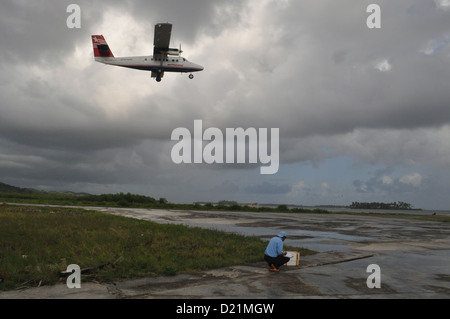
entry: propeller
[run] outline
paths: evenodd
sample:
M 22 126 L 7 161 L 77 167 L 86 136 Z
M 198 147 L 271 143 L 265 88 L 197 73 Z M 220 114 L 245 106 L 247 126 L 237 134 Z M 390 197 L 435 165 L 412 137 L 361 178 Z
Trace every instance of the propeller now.
M 180 44 L 180 48 L 179 49 L 178 56 L 180 57 L 182 52 L 183 52 L 181 48 L 181 42 Z

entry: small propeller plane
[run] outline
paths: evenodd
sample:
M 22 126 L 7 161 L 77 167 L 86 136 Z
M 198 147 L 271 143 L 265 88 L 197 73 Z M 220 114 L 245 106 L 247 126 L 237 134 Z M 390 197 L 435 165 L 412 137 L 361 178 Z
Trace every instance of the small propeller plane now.
M 201 71 L 205 68 L 197 64 L 190 62 L 185 58 L 181 56 L 181 44 L 179 49 L 169 48 L 172 28 L 172 24 L 168 23 L 160 23 L 155 25 L 154 46 L 153 56 L 119 57 L 115 58 L 103 35 L 92 35 L 92 39 L 95 61 L 106 64 L 111 65 L 141 70 L 147 71 L 151 71 L 151 77 L 156 79 L 159 83 L 163 77 L 165 72 L 171 72 L 190 73 L 189 78 L 194 79 L 193 72 Z

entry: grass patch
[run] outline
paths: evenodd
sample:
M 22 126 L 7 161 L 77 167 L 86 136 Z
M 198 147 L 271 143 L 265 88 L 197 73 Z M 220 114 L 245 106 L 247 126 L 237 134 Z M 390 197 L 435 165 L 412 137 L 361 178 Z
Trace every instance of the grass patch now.
M 87 275 L 82 275 L 82 282 L 91 281 L 98 281 L 102 282 L 148 276 L 171 275 L 258 261 L 262 260 L 267 243 L 257 238 L 177 225 L 161 224 L 75 208 L 33 207 L 20 206 L 1 206 L 0 211 L 0 290 L 7 290 L 33 286 L 54 284 L 65 279 L 60 277 L 60 272 L 66 270 L 69 264 L 78 264 L 82 269 L 107 263 L 104 267 L 95 269 Z M 309 253 L 306 249 L 301 255 Z

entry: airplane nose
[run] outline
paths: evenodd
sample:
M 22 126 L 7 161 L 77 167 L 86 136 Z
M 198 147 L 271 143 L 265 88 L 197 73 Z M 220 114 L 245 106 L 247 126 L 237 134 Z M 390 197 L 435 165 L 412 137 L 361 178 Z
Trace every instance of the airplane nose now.
M 199 70 L 197 71 L 203 71 L 204 69 L 204 67 L 198 64 L 194 64 L 195 68 Z

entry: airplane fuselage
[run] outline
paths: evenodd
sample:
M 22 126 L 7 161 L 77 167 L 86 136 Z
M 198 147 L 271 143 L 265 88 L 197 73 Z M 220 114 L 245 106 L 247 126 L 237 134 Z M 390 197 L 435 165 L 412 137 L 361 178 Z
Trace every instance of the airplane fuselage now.
M 170 56 L 164 59 L 159 58 L 155 58 L 152 56 L 136 56 L 132 57 L 99 57 L 101 58 L 96 57 L 95 60 L 105 64 L 129 68 L 146 71 L 159 72 L 170 72 L 189 73 L 201 71 L 203 70 L 203 67 L 197 64 L 190 62 L 186 59 L 180 56 L 172 57 Z

